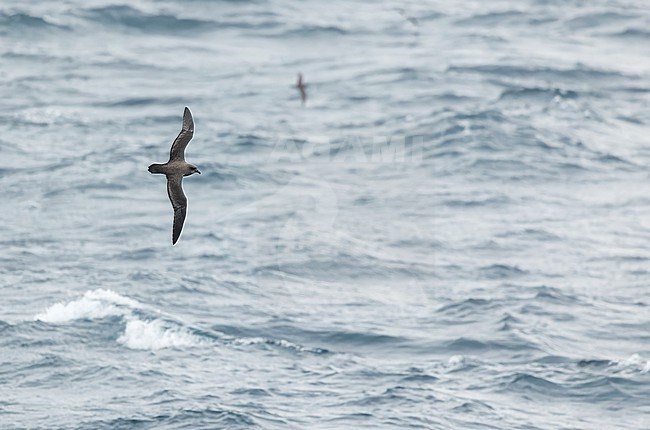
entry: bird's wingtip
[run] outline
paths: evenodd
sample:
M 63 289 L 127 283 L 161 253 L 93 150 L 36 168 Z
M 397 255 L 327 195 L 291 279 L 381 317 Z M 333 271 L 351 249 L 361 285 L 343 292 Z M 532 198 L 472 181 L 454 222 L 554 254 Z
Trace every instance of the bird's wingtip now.
M 185 107 L 183 115 L 183 130 L 189 130 L 193 131 L 193 124 L 194 126 L 192 115 L 188 107 Z

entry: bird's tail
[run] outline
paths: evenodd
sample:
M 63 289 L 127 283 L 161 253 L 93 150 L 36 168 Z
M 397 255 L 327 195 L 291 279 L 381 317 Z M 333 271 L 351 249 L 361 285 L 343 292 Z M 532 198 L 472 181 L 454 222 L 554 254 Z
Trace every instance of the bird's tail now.
M 160 174 L 164 173 L 163 166 L 162 164 L 152 164 L 148 167 L 148 171 L 151 173 L 156 174 Z

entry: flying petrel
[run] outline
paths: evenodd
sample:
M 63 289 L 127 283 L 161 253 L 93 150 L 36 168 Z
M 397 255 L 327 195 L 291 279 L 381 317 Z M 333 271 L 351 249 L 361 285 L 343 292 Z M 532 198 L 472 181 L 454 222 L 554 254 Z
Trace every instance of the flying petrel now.
M 184 176 L 189 176 L 195 173 L 201 174 L 197 167 L 185 161 L 184 152 L 194 133 L 194 123 L 190 110 L 185 106 L 181 131 L 171 146 L 169 162 L 162 164 L 151 164 L 148 168 L 149 173 L 165 174 L 167 181 L 167 190 L 174 212 L 174 216 L 172 236 L 172 245 L 176 243 L 181 233 L 186 216 L 187 206 L 187 199 L 183 191 L 182 184 L 182 180 Z
M 298 76 L 296 87 L 299 89 L 301 97 L 302 104 L 304 105 L 306 101 L 307 96 L 306 91 L 306 84 L 303 83 L 303 78 L 302 73 L 299 73 Z

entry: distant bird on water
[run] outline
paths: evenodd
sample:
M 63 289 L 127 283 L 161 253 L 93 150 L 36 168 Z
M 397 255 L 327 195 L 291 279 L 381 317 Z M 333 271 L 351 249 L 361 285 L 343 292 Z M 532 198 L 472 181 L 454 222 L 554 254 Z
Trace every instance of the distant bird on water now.
M 148 168 L 149 173 L 161 174 L 165 174 L 167 181 L 167 190 L 170 201 L 174 211 L 174 215 L 172 235 L 172 244 L 174 245 L 178 240 L 181 233 L 186 216 L 187 206 L 187 199 L 183 191 L 182 184 L 182 180 L 184 176 L 189 176 L 195 173 L 201 174 L 197 167 L 185 161 L 184 152 L 186 148 L 193 136 L 194 130 L 194 123 L 190 110 L 185 106 L 181 131 L 171 146 L 169 161 L 163 164 L 151 164 Z
M 297 82 L 296 86 L 299 90 L 300 91 L 301 99 L 303 106 L 305 103 L 307 98 L 306 89 L 306 84 L 304 84 L 303 79 L 302 73 L 299 73 Z

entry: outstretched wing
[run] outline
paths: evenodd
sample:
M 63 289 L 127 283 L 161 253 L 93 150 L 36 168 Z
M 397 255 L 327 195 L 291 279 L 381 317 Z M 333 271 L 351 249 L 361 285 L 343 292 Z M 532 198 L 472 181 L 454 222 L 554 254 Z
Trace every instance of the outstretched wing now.
M 172 236 L 172 244 L 174 245 L 178 240 L 180 236 L 186 216 L 187 204 L 187 199 L 183 191 L 182 184 L 183 175 L 177 175 L 171 176 L 171 175 L 167 177 L 167 187 L 168 195 L 174 211 L 174 216 Z
M 185 108 L 183 118 L 182 130 L 181 131 L 173 143 L 170 152 L 170 157 L 169 161 L 175 161 L 184 160 L 184 152 L 186 148 L 193 136 L 194 130 L 194 122 L 190 111 L 186 106 Z
M 299 90 L 301 95 L 301 100 L 304 105 L 305 102 L 307 97 L 306 90 L 306 86 L 303 81 L 303 77 L 301 73 L 299 73 L 297 82 L 296 86 Z
M 299 88 L 301 96 L 301 100 L 303 104 L 306 102 L 307 96 L 304 84 L 303 86 L 300 86 Z

